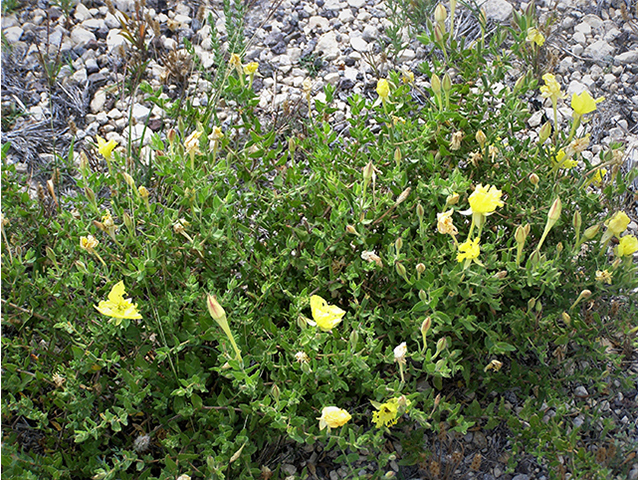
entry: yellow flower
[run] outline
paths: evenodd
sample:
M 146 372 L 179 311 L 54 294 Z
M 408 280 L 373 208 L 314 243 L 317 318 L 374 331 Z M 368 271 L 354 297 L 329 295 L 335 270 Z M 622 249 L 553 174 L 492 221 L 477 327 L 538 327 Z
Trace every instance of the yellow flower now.
M 561 165 L 561 167 L 567 169 L 575 167 L 579 163 L 575 160 L 570 159 L 572 158 L 566 158 L 567 156 L 564 150 L 562 148 L 556 155 L 556 159 L 557 163 Z
M 502 362 L 499 361 L 494 359 L 490 363 L 485 366 L 484 371 L 485 372 L 492 370 L 496 372 L 500 370 L 503 366 Z
M 533 43 L 534 42 L 539 46 L 543 45 L 545 41 L 545 38 L 543 34 L 538 30 L 534 27 L 530 27 L 527 32 L 527 35 L 526 40 Z
M 403 83 L 409 83 L 413 84 L 415 80 L 414 73 L 408 70 L 403 69 L 402 72 L 402 79 Z
M 214 126 L 211 133 L 208 137 L 210 141 L 216 141 L 221 139 L 225 136 L 220 127 Z
M 608 284 L 612 284 L 612 273 L 607 270 L 603 270 L 605 271 L 598 270 L 596 273 L 596 281 L 602 282 Z
M 259 65 L 258 62 L 251 62 L 243 66 L 243 70 L 245 74 L 252 75 L 256 73 L 258 69 Z
M 437 213 L 437 228 L 439 233 L 444 234 L 456 235 L 458 233 L 457 228 L 453 225 L 452 218 L 453 208 L 447 211 L 442 213 Z
M 123 319 L 140 319 L 142 318 L 137 309 L 137 304 L 133 304 L 130 299 L 124 299 L 125 291 L 124 281 L 121 281 L 115 284 L 108 295 L 108 300 L 100 301 L 98 305 L 94 307 L 101 313 L 107 316 L 120 320 Z M 120 325 L 119 320 L 115 325 Z
M 625 231 L 630 221 L 629 217 L 623 212 L 619 211 L 617 213 L 605 222 L 605 226 L 607 226 L 607 231 L 611 232 L 613 235 L 618 236 Z
M 578 94 L 574 93 L 571 100 L 571 106 L 577 115 L 582 115 L 587 114 L 596 110 L 596 104 L 601 102 L 604 100 L 604 96 L 594 100 L 590 93 L 586 90 Z
M 479 243 L 480 239 L 479 237 L 474 240 L 469 240 L 459 245 L 458 249 L 459 251 L 457 255 L 457 261 L 461 262 L 465 260 L 473 260 L 479 257 L 480 251 Z
M 341 322 L 346 312 L 338 307 L 333 305 L 328 305 L 326 301 L 321 297 L 314 294 L 310 299 L 310 304 L 314 321 L 321 330 L 325 331 L 329 331 Z
M 561 91 L 560 85 L 555 78 L 554 74 L 547 73 L 542 77 L 546 84 L 540 88 L 541 95 L 545 98 L 550 98 L 555 101 L 560 98 L 563 98 L 564 96 Z
M 100 242 L 91 235 L 89 235 L 86 237 L 82 236 L 80 239 L 80 247 L 85 250 L 92 252 L 94 249 L 99 243 Z
M 105 139 L 100 136 L 96 136 L 98 144 L 98 151 L 106 160 L 110 160 L 112 156 L 112 152 L 114 148 L 118 145 L 116 141 L 112 139 L 107 142 Z
M 398 404 L 397 399 L 393 398 L 385 403 L 381 404 L 378 408 L 376 412 L 373 413 L 373 420 L 377 428 L 381 428 L 383 425 L 388 427 L 394 425 L 397 421 L 398 408 Z
M 604 168 L 600 168 L 602 169 L 597 170 L 590 179 L 586 182 L 585 187 L 590 185 L 594 183 L 598 185 L 600 185 L 602 182 L 607 172 L 608 171 Z
M 588 134 L 583 137 L 574 139 L 566 149 L 567 155 L 572 155 L 576 153 L 580 153 L 585 150 L 588 146 L 590 142 L 590 134 Z
M 196 130 L 187 137 L 184 143 L 186 153 L 191 154 L 199 152 L 199 141 L 201 134 L 202 136 L 202 131 Z
M 321 431 L 328 427 L 329 429 L 334 428 L 338 428 L 344 425 L 352 418 L 350 414 L 345 410 L 334 406 L 326 407 L 323 408 L 321 417 L 318 418 L 319 422 L 319 427 Z
M 230 57 L 229 63 L 231 66 L 236 68 L 241 67 L 241 60 L 239 55 L 235 53 L 232 53 Z
M 620 257 L 627 256 L 632 254 L 638 250 L 638 240 L 635 236 L 631 235 L 627 235 L 620 238 L 620 242 L 618 246 L 614 249 L 616 256 Z
M 139 193 L 141 198 L 145 199 L 145 200 L 149 198 L 149 193 L 148 189 L 144 186 L 140 186 L 138 187 L 138 191 Z
M 385 79 L 380 79 L 377 83 L 376 91 L 381 98 L 382 98 L 383 102 L 387 100 L 390 94 L 390 89 L 388 81 Z
M 474 192 L 469 196 L 469 202 L 472 212 L 486 215 L 494 212 L 497 207 L 501 207 L 505 204 L 500 198 L 502 194 L 501 190 L 499 190 L 494 186 L 483 186 L 479 183 L 476 187 Z

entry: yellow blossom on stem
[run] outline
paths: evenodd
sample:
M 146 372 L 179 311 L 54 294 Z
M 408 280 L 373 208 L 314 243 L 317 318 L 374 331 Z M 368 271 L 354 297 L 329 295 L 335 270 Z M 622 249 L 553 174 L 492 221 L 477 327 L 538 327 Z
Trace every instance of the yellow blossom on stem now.
M 467 239 L 471 238 L 474 227 L 478 227 L 479 231 L 478 238 L 480 235 L 487 216 L 492 214 L 498 207 L 502 207 L 505 203 L 501 200 L 502 192 L 493 186 L 478 184 L 474 191 L 469 197 L 470 209 L 460 212 L 464 215 L 472 214 L 472 222 Z
M 319 422 L 319 426 L 320 430 L 335 428 L 339 428 L 348 422 L 352 418 L 350 414 L 345 410 L 334 406 L 329 406 L 322 409 L 321 417 L 318 418 Z
M 484 371 L 485 372 L 492 370 L 495 372 L 497 372 L 502 368 L 503 364 L 499 361 L 494 359 L 495 360 L 491 360 L 491 362 L 485 366 Z
M 540 88 L 541 95 L 545 98 L 550 98 L 556 101 L 565 97 L 562 93 L 560 84 L 556 80 L 554 74 L 548 73 L 541 78 L 545 81 L 545 85 Z
M 85 250 L 90 251 L 88 252 L 93 253 L 94 248 L 99 244 L 99 241 L 92 236 L 94 235 L 89 235 L 86 237 L 82 236 L 80 239 L 80 247 Z
M 527 31 L 527 35 L 526 40 L 529 42 L 534 43 L 539 46 L 543 45 L 545 41 L 545 37 L 544 36 L 539 30 L 534 27 L 530 27 Z
M 384 426 L 388 427 L 393 425 L 397 422 L 398 412 L 398 400 L 394 398 L 382 404 L 377 407 L 377 411 L 373 413 L 372 417 L 375 424 L 378 429 Z
M 612 273 L 607 270 L 598 270 L 596 273 L 596 281 L 608 284 L 612 284 Z
M 385 79 L 379 79 L 377 83 L 376 91 L 380 97 L 382 101 L 385 112 L 387 108 L 386 105 L 390 95 L 390 89 L 388 81 Z
M 98 144 L 98 151 L 106 160 L 110 160 L 112 156 L 112 152 L 118 144 L 115 140 L 112 139 L 107 142 L 105 139 L 100 136 L 96 136 Z
M 338 307 L 333 305 L 329 305 L 323 298 L 317 295 L 313 295 L 310 299 L 310 304 L 314 321 L 309 324 L 316 325 L 323 331 L 329 331 L 341 322 L 346 312 Z
M 466 266 L 470 261 L 478 258 L 480 253 L 480 249 L 479 245 L 480 237 L 478 237 L 474 240 L 469 239 L 466 241 L 458 246 L 457 262 L 467 261 Z
M 108 295 L 108 300 L 100 301 L 98 305 L 94 307 L 102 314 L 116 319 L 115 325 L 119 325 L 122 319 L 141 319 L 142 317 L 137 308 L 137 304 L 133 304 L 130 299 L 124 299 L 125 291 L 124 281 L 121 281 L 115 284 Z
M 604 99 L 604 97 L 599 97 L 598 99 L 594 99 L 588 91 L 584 90 L 580 94 L 574 93 L 571 100 L 571 106 L 576 114 L 581 116 L 592 112 L 596 110 L 596 104 L 602 102 Z
M 457 228 L 453 224 L 452 218 L 453 208 L 447 211 L 442 213 L 437 213 L 437 228 L 439 233 L 444 234 L 456 235 L 458 232 Z
M 638 250 L 638 240 L 635 236 L 631 235 L 627 235 L 620 238 L 619 244 L 615 247 L 614 251 L 617 257 L 622 257 L 627 256 L 632 254 Z
M 618 211 L 610 218 L 606 220 L 604 224 L 607 228 L 602 237 L 600 243 L 603 247 L 607 244 L 612 237 L 618 237 L 626 230 L 628 225 L 630 221 L 629 217 L 623 211 Z

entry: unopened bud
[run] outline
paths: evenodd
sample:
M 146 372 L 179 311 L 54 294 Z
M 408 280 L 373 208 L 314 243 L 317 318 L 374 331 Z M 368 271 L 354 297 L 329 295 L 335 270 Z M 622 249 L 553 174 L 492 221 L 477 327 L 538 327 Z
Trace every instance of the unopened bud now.
M 132 229 L 135 227 L 133 218 L 126 212 L 123 212 L 122 217 L 123 217 L 123 221 L 125 225 L 128 229 Z
M 420 330 L 424 338 L 430 329 L 432 322 L 431 318 L 429 315 L 422 323 Z
M 422 263 L 420 263 L 416 265 L 416 270 L 419 275 L 421 275 L 426 270 L 426 266 Z
M 135 182 L 132 176 L 129 174 L 125 172 L 122 172 L 123 177 L 125 181 L 131 188 L 135 189 Z
M 441 4 L 439 3 L 436 7 L 434 11 L 434 18 L 436 22 L 441 23 L 445 22 L 447 17 L 447 11 L 445 7 Z
M 528 302 L 528 311 L 531 311 L 535 306 L 536 300 L 535 298 L 531 298 Z
M 296 148 L 296 142 L 295 137 L 291 137 L 288 141 L 288 149 L 291 155 L 292 153 L 292 156 L 295 152 Z
M 514 86 L 514 91 L 517 93 L 524 85 L 526 77 L 523 75 L 518 78 Z
M 550 136 L 552 131 L 552 127 L 550 122 L 547 121 L 541 128 L 539 133 L 539 137 L 540 143 L 544 143 Z
M 531 184 L 537 189 L 540 179 L 538 175 L 534 173 L 531 173 L 528 178 Z
M 447 73 L 445 73 L 442 80 L 442 89 L 447 93 L 451 90 L 452 86 L 452 81 L 450 75 Z
M 562 249 L 564 248 L 562 242 L 559 242 L 556 247 L 556 251 L 558 255 L 559 254 L 564 250 Z
M 540 300 L 537 300 L 536 303 L 535 308 L 538 313 L 540 313 L 542 310 L 542 304 Z
M 494 278 L 499 279 L 504 279 L 507 275 L 508 274 L 507 271 L 500 271 L 494 274 Z
M 355 235 L 359 235 L 357 231 L 354 226 L 350 225 L 347 225 L 346 228 L 347 233 L 350 234 Z
M 395 204 L 396 206 L 405 201 L 408 197 L 411 191 L 411 187 L 408 187 L 402 192 L 396 200 Z
M 177 133 L 175 129 L 171 128 L 167 133 L 167 138 L 170 144 L 173 144 L 175 141 L 177 137 Z
M 532 0 L 527 6 L 525 10 L 525 15 L 531 19 L 534 19 L 536 15 L 536 9 L 535 0 Z
M 399 237 L 395 242 L 396 255 L 399 255 L 403 245 L 403 242 L 402 238 Z
M 459 194 L 454 192 L 454 193 L 447 196 L 446 201 L 446 206 L 451 206 L 457 204 L 459 200 L 460 196 Z
M 374 166 L 372 162 L 371 161 L 364 167 L 363 168 L 363 177 L 365 184 L 365 189 L 369 185 L 374 175 Z
M 478 19 L 483 29 L 486 28 L 487 22 L 487 16 L 485 11 L 483 7 L 481 9 L 480 7 L 479 17 Z
M 226 314 L 224 310 L 218 302 L 215 296 L 211 295 L 207 295 L 207 304 L 208 310 L 212 318 L 218 322 L 226 320 Z
M 483 149 L 487 139 L 487 138 L 483 131 L 482 130 L 478 130 L 475 136 L 476 140 L 482 149 Z
M 600 225 L 596 224 L 586 229 L 583 235 L 583 237 L 587 240 L 592 240 L 597 234 L 600 229 Z
M 86 195 L 88 200 L 93 204 L 95 204 L 96 199 L 95 198 L 95 194 L 93 190 L 89 187 L 88 186 L 84 188 L 85 194 Z
M 441 359 L 436 362 L 435 369 L 436 372 L 439 372 L 445 367 L 446 363 L 446 359 Z
M 447 342 L 447 337 L 443 337 L 438 340 L 438 341 L 436 345 L 436 351 L 434 355 L 432 356 L 431 360 L 433 361 L 442 351 L 446 346 Z
M 575 210 L 572 220 L 572 224 L 577 234 L 578 233 L 579 233 L 581 226 L 582 218 L 581 220 L 581 215 L 579 210 Z
M 359 339 L 359 334 L 357 330 L 352 330 L 351 334 L 349 339 L 352 351 L 356 350 Z
M 515 232 L 515 237 L 516 241 L 518 244 L 522 244 L 526 241 L 527 233 L 528 233 L 525 227 L 521 226 L 518 226 Z
M 434 93 L 434 94 L 439 95 L 441 91 L 442 87 L 441 86 L 441 82 L 438 76 L 434 73 L 431 77 L 431 87 Z
M 396 263 L 395 266 L 397 273 L 404 278 L 405 276 L 406 278 L 406 268 L 400 263 Z
M 418 203 L 416 207 L 416 213 L 418 217 L 420 222 L 422 222 L 424 217 L 424 209 L 420 202 Z
M 270 392 L 276 404 L 279 403 L 280 395 L 281 393 L 279 387 L 274 383 L 271 389 L 271 392 Z
M 571 322 L 571 318 L 567 312 L 562 312 L 562 319 L 564 323 L 568 326 L 570 326 Z
M 427 296 L 426 292 L 422 289 L 421 288 L 418 295 L 420 299 L 422 302 L 426 302 L 427 298 Z
M 402 154 L 400 148 L 396 148 L 394 154 L 394 159 L 396 163 L 398 163 L 400 162 L 402 158 Z
M 562 205 L 559 196 L 553 203 L 551 208 L 548 213 L 548 219 L 555 224 L 560 217 L 562 209 Z
M 580 301 L 588 299 L 592 294 L 591 290 L 586 289 L 582 290 L 580 294 L 576 300 L 570 308 L 571 309 L 575 308 L 578 304 Z

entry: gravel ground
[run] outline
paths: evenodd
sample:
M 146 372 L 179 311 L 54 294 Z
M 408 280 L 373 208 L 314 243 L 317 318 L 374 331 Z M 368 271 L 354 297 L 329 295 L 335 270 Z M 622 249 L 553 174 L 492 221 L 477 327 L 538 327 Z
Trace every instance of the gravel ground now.
M 12 142 L 7 160 L 32 175 L 32 191 L 51 175 L 52 153 L 66 151 L 74 138 L 76 153 L 85 150 L 90 158 L 97 158 L 92 144 L 97 134 L 125 145 L 129 137 L 147 144 L 153 131 L 167 131 L 168 121 L 160 109 L 144 102 L 142 93 L 131 100 L 120 95 L 128 61 L 119 21 L 102 1 L 87 1 L 72 7 L 69 18 L 43 0 L 29 2 L 13 13 L 2 15 L 2 142 Z M 243 61 L 258 61 L 261 67 L 254 83 L 265 118 L 276 118 L 281 111 L 303 103 L 302 82 L 313 73 L 313 97 L 323 100 L 322 86 L 329 84 L 336 86 L 334 124 L 341 125 L 349 115 L 346 100 L 354 92 L 374 99 L 376 80 L 390 69 L 413 70 L 418 88 L 430 86 L 416 68 L 430 53 L 404 29 L 405 48 L 389 57 L 383 48 L 385 29 L 391 25 L 387 6 L 383 0 L 259 0 L 249 5 L 246 20 L 249 43 Z M 591 147 L 582 154 L 591 160 L 609 143 L 624 143 L 626 169 L 637 166 L 638 74 L 637 35 L 637 5 L 635 0 L 544 0 L 536 2 L 542 24 L 551 19 L 545 47 L 547 69 L 554 72 L 568 95 L 588 89 L 594 97 L 605 96 L 591 122 Z M 445 432 L 427 439 L 425 447 L 442 456 L 441 471 L 437 476 L 434 465 L 405 468 L 392 461 L 390 468 L 398 478 L 436 478 L 498 480 L 540 480 L 549 478 L 549 472 L 530 455 L 520 455 L 515 472 L 505 471 L 511 448 L 511 433 L 503 424 L 490 430 L 478 428 L 459 438 Z M 148 0 L 146 12 L 159 23 L 149 44 L 154 54 L 148 65 L 146 79 L 155 90 L 163 85 L 168 71 L 164 65 L 168 52 L 183 45 L 183 39 L 189 39 L 204 67 L 214 64 L 209 25 L 202 21 L 212 11 L 221 40 L 227 41 L 221 2 L 186 3 Z M 597 409 L 616 424 L 615 434 L 637 447 L 637 390 L 627 390 L 615 379 L 608 393 L 599 393 L 593 385 L 566 385 L 567 405 L 574 427 L 584 422 L 583 408 Z M 329 479 L 346 478 L 350 470 L 333 462 L 340 452 L 326 452 L 320 447 L 283 444 L 263 453 L 264 464 L 292 476 L 306 469 L 310 478 Z M 182 84 L 195 87 L 191 100 L 196 105 L 207 105 L 207 85 L 186 64 L 180 72 L 180 57 L 174 57 L 165 97 L 176 98 Z M 509 23 L 513 10 L 525 9 L 526 3 L 502 0 L 486 0 L 484 7 L 491 24 Z M 553 118 L 551 107 L 541 97 L 531 104 L 530 130 L 537 131 L 548 118 Z M 472 38 L 480 33 L 476 22 L 463 7 L 459 7 L 457 35 Z M 41 64 L 63 59 L 52 97 Z M 629 188 L 626 200 L 632 221 L 629 228 L 637 234 L 637 180 Z M 525 400 L 515 391 L 501 394 L 516 414 Z M 117 11 L 134 15 L 134 0 L 112 0 Z M 637 373 L 637 354 L 633 350 L 628 353 L 627 374 L 634 378 Z M 374 473 L 376 467 L 362 457 L 355 467 L 358 472 Z M 233 112 L 220 111 L 223 129 L 234 122 Z M 390 437 L 387 451 L 402 456 L 401 446 Z M 567 104 L 559 109 L 562 116 L 571 118 Z M 624 478 L 637 479 L 636 466 Z M 68 178 L 68 193 L 73 195 L 73 178 Z M 545 414 L 550 418 L 557 413 L 551 407 Z M 520 75 L 514 71 L 510 82 Z M 586 366 L 571 364 L 577 370 Z

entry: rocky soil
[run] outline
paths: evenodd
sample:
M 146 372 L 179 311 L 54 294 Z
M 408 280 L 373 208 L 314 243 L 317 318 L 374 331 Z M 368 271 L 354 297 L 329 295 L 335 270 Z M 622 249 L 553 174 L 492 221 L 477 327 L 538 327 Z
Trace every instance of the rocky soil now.
M 73 140 L 76 156 L 81 150 L 97 162 L 96 134 L 125 146 L 129 139 L 147 146 L 153 132 L 166 132 L 171 123 L 162 109 L 147 102 L 140 91 L 132 98 L 124 95 L 124 78 L 131 73 L 131 50 L 121 32 L 120 11 L 135 17 L 135 0 L 113 0 L 115 15 L 102 0 L 90 0 L 74 5 L 68 15 L 45 0 L 33 0 L 2 16 L 2 143 L 11 142 L 7 161 L 32 174 L 32 188 L 51 177 L 53 153 L 66 154 Z M 385 0 L 259 0 L 249 4 L 245 19 L 248 44 L 243 60 L 261 64 L 253 87 L 260 96 L 259 106 L 267 120 L 303 104 L 303 80 L 313 78 L 313 97 L 323 99 L 323 85 L 336 86 L 334 124 L 339 125 L 349 116 L 347 98 L 355 93 L 374 99 L 376 81 L 390 69 L 413 71 L 418 89 L 429 87 L 428 79 L 419 74 L 418 65 L 432 54 L 405 27 L 401 32 L 404 47 L 396 51 L 390 49 L 385 30 L 393 25 L 391 12 Z M 625 145 L 625 165 L 628 170 L 637 165 L 638 81 L 637 6 L 635 0 L 539 0 L 537 5 L 542 25 L 549 21 L 543 69 L 554 72 L 568 95 L 588 89 L 594 97 L 605 97 L 590 125 L 591 146 L 582 154 L 592 161 L 606 145 L 617 141 Z M 164 98 L 174 99 L 186 85 L 192 105 L 207 105 L 210 86 L 187 61 L 181 76 L 169 67 L 183 57 L 168 57 L 170 52 L 183 49 L 185 39 L 190 41 L 205 70 L 213 68 L 215 59 L 211 41 L 211 28 L 206 21 L 210 12 L 223 45 L 229 41 L 221 1 L 187 2 L 148 0 L 144 13 L 157 22 L 158 28 L 146 36 L 152 53 L 144 78 L 154 90 L 162 88 Z M 550 477 L 546 467 L 527 454 L 520 459 L 516 472 L 505 473 L 510 441 L 508 429 L 499 427 L 491 431 L 474 431 L 461 438 L 445 437 L 428 440 L 445 455 L 451 441 L 465 454 L 449 478 L 493 480 L 542 480 Z M 339 453 L 286 445 L 265 453 L 265 462 L 289 475 L 299 474 L 305 467 L 311 478 L 346 478 L 350 470 L 333 462 Z M 568 405 L 586 398 L 616 423 L 619 434 L 637 445 L 637 392 L 617 391 L 611 400 L 600 398 L 590 385 L 572 385 L 568 392 Z M 486 0 L 483 6 L 492 25 L 509 23 L 514 9 L 523 10 L 527 5 L 514 0 Z M 456 36 L 476 39 L 480 31 L 474 16 L 460 4 Z M 530 128 L 535 133 L 552 113 L 551 106 L 539 97 L 531 105 Z M 392 461 L 391 470 L 400 478 L 434 478 L 428 469 L 404 468 Z M 637 179 L 628 192 L 630 227 L 637 232 Z M 219 111 L 224 131 L 234 120 L 233 111 Z M 513 391 L 507 400 L 516 413 L 524 400 Z M 371 473 L 374 467 L 363 457 L 355 469 Z M 469 467 L 478 452 L 483 460 L 478 471 Z M 568 103 L 559 108 L 565 121 L 572 116 Z M 628 363 L 629 376 L 638 372 L 635 359 Z M 401 454 L 399 444 L 389 440 L 389 449 Z M 629 479 L 637 478 L 636 467 L 627 474 Z M 515 70 L 507 81 L 513 81 L 521 74 Z M 69 194 L 73 194 L 73 183 L 69 177 Z M 45 76 L 43 65 L 48 65 L 50 74 Z M 574 424 L 585 420 L 576 414 Z M 152 154 L 148 146 L 141 156 Z

